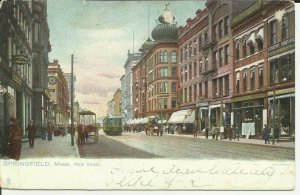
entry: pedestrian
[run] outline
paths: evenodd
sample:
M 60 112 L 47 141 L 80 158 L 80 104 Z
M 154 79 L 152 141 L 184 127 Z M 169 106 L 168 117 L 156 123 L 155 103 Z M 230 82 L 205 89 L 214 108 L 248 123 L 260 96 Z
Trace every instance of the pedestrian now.
M 206 139 L 208 139 L 208 135 L 209 129 L 207 126 L 205 129 L 205 133 Z
M 53 139 L 52 140 L 52 136 L 54 129 L 54 127 L 50 121 L 48 124 L 47 131 L 47 135 L 48 141 L 52 141 Z
M 230 142 L 232 140 L 232 136 L 233 130 L 232 132 L 232 127 L 228 126 L 227 129 L 227 135 Z
M 1 140 L 2 150 L 1 149 L 1 154 L 4 158 L 4 156 L 8 156 L 9 154 L 9 139 L 10 129 L 12 125 L 13 124 L 11 120 L 12 118 L 11 116 L 9 120 L 9 121 L 6 126 L 3 136 Z
M 233 128 L 234 136 L 234 142 L 236 138 L 238 142 L 239 140 L 240 135 L 238 125 L 237 125 Z
M 33 119 L 32 121 L 31 119 L 26 129 L 26 131 L 28 134 L 29 144 L 30 148 L 33 148 L 34 146 L 34 141 L 36 132 L 36 128 L 33 123 Z
M 10 118 L 10 119 L 12 123 L 10 127 L 9 142 L 9 157 L 13 159 L 18 160 L 20 159 L 21 151 L 21 147 L 22 131 L 17 122 L 17 120 L 13 117 Z
M 212 139 L 215 139 L 216 132 L 216 128 L 213 124 L 213 127 L 211 129 Z
M 266 145 L 267 143 L 270 144 L 269 137 L 269 129 L 266 124 L 264 124 L 263 135 L 263 137 L 264 139 Z
M 197 137 L 197 122 L 195 119 L 193 127 L 193 131 L 194 137 Z
M 218 141 L 218 138 L 220 133 L 220 129 L 217 125 L 216 123 L 216 127 L 214 128 L 216 128 L 215 133 L 216 131 L 216 141 Z

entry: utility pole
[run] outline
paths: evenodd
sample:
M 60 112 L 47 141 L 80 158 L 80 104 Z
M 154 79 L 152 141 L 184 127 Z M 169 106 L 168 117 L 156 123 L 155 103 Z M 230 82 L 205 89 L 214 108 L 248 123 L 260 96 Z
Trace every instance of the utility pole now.
M 73 105 L 74 100 L 73 99 L 74 95 L 73 84 L 74 86 L 73 79 L 74 75 L 73 74 L 73 69 L 74 57 L 72 53 L 71 58 L 71 99 L 70 97 L 71 101 L 71 146 L 74 146 L 74 120 L 73 122 L 74 118 L 74 114 Z
M 220 114 L 220 126 L 219 124 L 220 131 L 221 133 L 221 128 L 223 128 L 223 135 L 221 136 L 224 136 L 225 130 L 223 124 L 223 87 L 222 85 L 220 92 L 221 90 L 221 95 L 220 93 L 221 97 L 221 101 Z M 222 138 L 223 140 L 223 137 Z

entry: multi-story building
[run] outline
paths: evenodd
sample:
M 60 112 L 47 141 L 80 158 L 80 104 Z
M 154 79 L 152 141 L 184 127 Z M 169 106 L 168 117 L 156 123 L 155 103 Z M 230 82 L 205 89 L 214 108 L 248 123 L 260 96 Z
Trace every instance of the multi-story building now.
M 131 54 L 129 50 L 127 56 L 128 54 L 127 60 L 124 66 L 125 71 L 125 75 L 122 76 L 120 80 L 121 80 L 121 113 L 124 118 L 125 121 L 127 121 L 133 118 L 133 107 L 132 98 L 133 100 L 132 93 L 132 68 L 137 64 L 141 57 L 141 53 L 135 53 Z
M 142 116 L 148 116 L 153 115 L 168 119 L 174 111 L 178 110 L 177 97 L 177 93 L 179 88 L 178 75 L 177 71 L 178 67 L 177 55 L 178 53 L 177 45 L 178 37 L 178 30 L 176 25 L 174 22 L 174 18 L 171 12 L 166 8 L 163 14 L 158 19 L 158 24 L 153 30 L 151 35 L 156 43 L 154 45 L 151 40 L 147 40 L 142 48 L 147 47 L 147 52 L 143 54 L 143 56 L 139 63 L 133 68 L 133 100 L 135 108 L 135 112 L 134 113 L 136 118 Z
M 109 116 L 121 116 L 121 89 L 118 88 L 114 94 L 112 100 L 107 103 L 108 107 L 107 114 Z
M 236 4 L 233 13 L 233 21 L 232 25 L 233 35 L 234 55 L 233 53 L 234 63 L 232 74 L 233 76 L 233 99 L 234 123 L 239 125 L 243 135 L 249 134 L 254 135 L 259 135 L 262 133 L 263 125 L 266 124 L 273 129 L 274 127 L 279 136 L 285 135 L 294 136 L 295 132 L 295 17 L 294 4 L 289 1 L 278 1 L 254 0 L 245 4 Z
M 59 60 L 54 60 L 52 64 L 51 62 L 48 68 L 48 77 L 49 85 L 48 83 L 50 93 L 51 95 L 51 101 L 53 101 L 54 113 L 54 120 L 55 124 L 60 124 L 64 125 L 69 123 L 69 104 L 68 99 L 69 101 L 68 92 L 68 88 L 66 79 L 58 61 Z
M 0 16 L 0 88 L 5 89 L 0 95 L 0 123 L 1 135 L 3 135 L 5 128 L 5 124 L 11 116 L 16 117 L 20 125 L 24 131 L 30 119 L 34 119 L 34 122 L 37 127 L 39 135 L 47 110 L 47 104 L 42 104 L 42 100 L 37 102 L 37 98 L 46 100 L 49 98 L 45 84 L 48 82 L 42 79 L 47 75 L 48 53 L 50 51 L 49 36 L 49 31 L 47 21 L 47 2 L 35 1 L 14 1 L 1 1 Z M 39 106 L 40 110 L 36 110 L 37 106 Z

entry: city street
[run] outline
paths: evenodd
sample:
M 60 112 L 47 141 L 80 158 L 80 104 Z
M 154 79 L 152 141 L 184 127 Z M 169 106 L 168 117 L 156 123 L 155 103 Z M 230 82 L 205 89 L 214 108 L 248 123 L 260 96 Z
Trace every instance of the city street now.
M 236 142 L 220 141 L 202 139 L 184 136 L 164 135 L 166 136 L 146 136 L 143 131 L 140 133 L 124 133 L 120 136 L 107 136 L 101 133 L 100 135 L 98 144 L 91 143 L 84 145 L 79 145 L 79 151 L 81 158 L 159 158 L 182 159 L 219 159 L 252 160 L 295 160 L 295 152 L 294 148 L 288 148 Z

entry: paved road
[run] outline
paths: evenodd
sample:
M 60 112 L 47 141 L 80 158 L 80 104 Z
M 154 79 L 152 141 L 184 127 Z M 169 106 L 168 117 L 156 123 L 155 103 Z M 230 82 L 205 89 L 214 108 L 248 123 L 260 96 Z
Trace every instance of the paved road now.
M 225 142 L 212 140 L 196 139 L 191 137 L 171 136 L 147 136 L 143 133 L 124 133 L 120 136 L 111 136 L 101 135 L 98 144 L 88 144 L 83 146 L 79 146 L 80 155 L 84 158 L 158 158 L 181 159 L 225 159 L 248 160 L 295 160 L 295 150 L 290 148 L 270 147 L 262 145 L 253 145 L 235 142 Z

